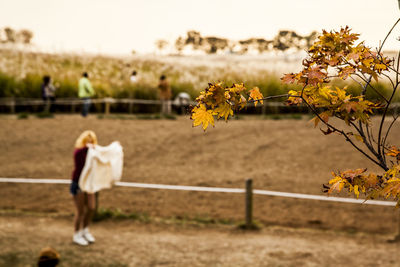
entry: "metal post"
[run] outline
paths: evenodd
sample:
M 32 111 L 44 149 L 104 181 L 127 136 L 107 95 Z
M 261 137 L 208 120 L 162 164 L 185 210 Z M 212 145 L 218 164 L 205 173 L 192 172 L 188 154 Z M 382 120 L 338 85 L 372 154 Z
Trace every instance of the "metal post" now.
M 252 183 L 252 179 L 247 179 L 246 182 L 246 227 L 247 229 L 251 229 L 253 226 L 252 214 L 253 208 L 253 200 Z

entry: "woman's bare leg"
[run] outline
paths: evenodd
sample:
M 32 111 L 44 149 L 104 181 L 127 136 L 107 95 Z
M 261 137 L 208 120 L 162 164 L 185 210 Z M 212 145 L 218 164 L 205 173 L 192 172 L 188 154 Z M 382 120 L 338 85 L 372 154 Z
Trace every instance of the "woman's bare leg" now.
M 95 199 L 95 194 L 91 194 L 85 193 L 86 203 L 86 208 L 84 217 L 83 222 L 83 228 L 87 228 L 90 223 L 94 214 L 95 210 L 95 204 L 96 206 Z
M 80 192 L 77 193 L 77 194 L 73 196 L 73 198 L 76 210 L 74 220 L 74 228 L 75 232 L 78 232 L 81 228 L 84 223 L 84 213 L 85 201 L 85 197 L 84 193 Z

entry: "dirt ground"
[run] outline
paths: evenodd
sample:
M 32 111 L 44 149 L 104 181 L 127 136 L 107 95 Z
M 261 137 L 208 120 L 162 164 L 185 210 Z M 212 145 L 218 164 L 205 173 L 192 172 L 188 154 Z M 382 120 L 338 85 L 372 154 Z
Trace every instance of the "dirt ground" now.
M 100 119 L 93 115 L 85 119 L 75 115 L 58 115 L 53 119 L 39 119 L 32 117 L 21 121 L 12 116 L 0 116 L 0 177 L 19 177 L 69 179 L 73 166 L 72 155 L 74 141 L 83 130 L 92 129 L 97 133 L 100 145 L 106 145 L 115 140 L 119 140 L 124 148 L 124 172 L 122 181 L 184 185 L 230 187 L 243 188 L 246 178 L 253 178 L 254 188 L 298 193 L 321 194 L 322 184 L 330 180 L 330 171 L 366 167 L 373 171 L 380 171 L 352 148 L 338 135 L 325 136 L 306 120 L 265 120 L 250 118 L 217 123 L 216 127 L 204 133 L 200 128 L 192 128 L 188 117 L 180 117 L 176 120 L 144 120 Z M 398 225 L 398 211 L 390 207 L 290 199 L 277 197 L 254 196 L 254 218 L 264 226 L 262 233 L 242 234 L 232 234 L 232 230 L 213 229 L 185 229 L 154 225 L 156 234 L 146 226 L 139 223 L 103 222 L 95 225 L 99 236 L 104 236 L 106 242 L 89 249 L 95 254 L 114 246 L 110 239 L 126 245 L 108 250 L 109 264 L 120 263 L 136 266 L 181 266 L 189 264 L 195 266 L 235 266 L 235 261 L 239 267 L 249 262 L 256 266 L 327 266 L 341 263 L 361 263 L 365 265 L 383 260 L 383 266 L 390 266 L 394 259 L 389 252 L 395 247 L 386 243 L 377 234 L 388 237 L 396 234 Z M 67 253 L 78 253 L 69 243 L 70 229 L 67 222 L 72 218 L 73 208 L 67 185 L 42 185 L 1 183 L 0 188 L 0 210 L 6 212 L 0 216 L 0 233 L 6 236 L 0 240 L 0 250 L 19 244 L 35 243 L 35 236 L 40 235 L 41 228 L 50 237 L 59 227 L 63 235 L 55 239 Z M 170 191 L 116 187 L 100 193 L 100 204 L 102 208 L 117 209 L 124 213 L 136 213 L 159 218 L 203 218 L 238 222 L 244 219 L 244 196 L 240 194 Z M 370 249 L 376 260 L 366 262 L 360 254 L 365 249 Z M 7 215 L 10 210 L 23 214 L 31 212 L 44 214 L 38 218 L 24 215 L 16 216 Z M 28 225 L 33 229 L 23 238 L 15 234 L 24 229 L 17 225 Z M 17 250 L 38 251 L 40 243 Z M 130 246 L 138 246 L 119 258 L 118 250 L 124 251 Z M 187 253 L 179 247 L 182 242 L 188 242 Z M 140 244 L 133 245 L 136 235 L 142 235 Z M 165 240 L 153 248 L 151 244 L 156 239 Z M 393 128 L 393 136 L 399 136 L 400 128 Z M 52 227 L 40 228 L 40 221 Z M 222 244 L 220 240 L 226 240 L 226 247 L 218 248 Z M 81 250 L 77 257 L 85 257 Z M 154 252 L 150 257 L 149 250 Z
M 336 232 L 307 229 L 295 229 L 277 226 L 265 228 L 258 232 L 245 232 L 221 226 L 202 228 L 190 226 L 182 226 L 134 223 L 130 221 L 109 221 L 93 224 L 92 231 L 97 239 L 96 243 L 84 248 L 72 244 L 70 221 L 66 219 L 46 216 L 8 216 L 0 215 L 0 266 L 30 266 L 37 258 L 39 251 L 46 246 L 53 246 L 61 255 L 61 266 L 397 266 L 400 259 L 398 251 L 400 244 L 390 244 L 385 241 L 386 236 L 382 236 L 367 234 L 348 234 Z

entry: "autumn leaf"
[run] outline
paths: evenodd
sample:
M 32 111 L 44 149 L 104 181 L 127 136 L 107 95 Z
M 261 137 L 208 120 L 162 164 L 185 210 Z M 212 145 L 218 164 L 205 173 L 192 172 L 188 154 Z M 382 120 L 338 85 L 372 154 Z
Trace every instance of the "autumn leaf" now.
M 400 153 L 399 149 L 397 147 L 393 146 L 392 146 L 386 154 L 386 155 L 394 157 L 398 157 L 398 156 Z
M 201 104 L 201 105 L 194 108 L 193 107 L 191 119 L 193 119 L 194 120 L 193 125 L 195 127 L 200 125 L 201 124 L 204 131 L 206 130 L 209 124 L 213 125 L 214 127 L 214 118 L 212 114 L 212 110 L 207 110 L 205 106 L 206 105 Z
M 340 68 L 339 77 L 340 78 L 344 80 L 346 80 L 350 75 L 355 73 L 355 69 L 354 68 L 350 66 L 347 66 L 341 69 Z
M 364 169 L 348 170 L 347 170 L 341 173 L 340 176 L 347 180 L 351 183 L 352 183 L 355 178 L 359 176 L 367 170 L 366 168 L 362 168 Z
M 360 135 L 355 134 L 354 136 L 358 141 L 363 142 L 364 142 L 364 140 L 362 136 Z
M 331 114 L 329 113 L 331 112 L 323 112 L 319 114 L 320 117 L 326 124 L 329 120 L 329 118 Z
M 286 74 L 281 78 L 282 82 L 287 84 L 294 83 L 296 81 L 295 77 L 296 79 L 296 75 L 292 73 L 288 73 L 290 74 Z
M 299 98 L 300 94 L 300 93 L 296 91 L 290 90 L 288 93 L 289 96 L 287 100 L 288 105 L 297 105 L 301 103 L 302 103 L 302 99 L 300 96 Z
M 335 131 L 330 128 L 326 128 L 328 129 L 325 131 L 320 128 L 321 132 L 325 135 L 328 135 L 334 132 Z
M 377 175 L 372 173 L 368 175 L 363 177 L 364 185 L 365 188 L 370 189 L 368 188 L 373 188 L 377 186 L 379 182 L 379 179 Z
M 314 127 L 315 129 L 318 125 L 320 121 L 319 117 L 317 116 L 314 117 L 314 118 L 310 120 L 310 122 L 313 121 L 314 123 Z
M 361 53 L 359 52 L 353 52 L 349 54 L 348 53 L 347 57 L 349 60 L 353 60 L 356 64 L 357 63 L 361 55 Z
M 359 197 L 359 195 L 360 193 L 358 189 L 360 187 L 357 185 L 355 185 L 353 189 L 354 190 L 354 194 L 355 194 L 358 199 Z
M 379 63 L 375 65 L 374 68 L 379 72 L 381 72 L 383 70 L 387 70 L 387 66 L 384 64 Z
M 227 103 L 226 102 L 224 103 L 219 105 L 215 110 L 215 114 L 218 115 L 218 118 L 224 117 L 225 121 L 229 118 L 228 117 L 233 115 L 233 111 L 231 107 L 232 106 Z
M 249 100 L 252 99 L 256 101 L 254 103 L 256 107 L 257 104 L 259 100 L 262 105 L 263 103 L 263 96 L 261 92 L 260 92 L 258 87 L 254 87 L 254 88 L 250 90 L 250 95 Z

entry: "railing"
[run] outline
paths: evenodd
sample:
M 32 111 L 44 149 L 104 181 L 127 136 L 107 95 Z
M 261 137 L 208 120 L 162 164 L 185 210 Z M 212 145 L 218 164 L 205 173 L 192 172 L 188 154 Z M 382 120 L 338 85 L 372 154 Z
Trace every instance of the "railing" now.
M 397 203 L 392 201 L 372 200 L 337 197 L 331 197 L 320 195 L 315 195 L 294 193 L 274 191 L 253 189 L 252 184 L 252 179 L 248 179 L 246 182 L 245 189 L 239 188 L 208 187 L 194 186 L 171 185 L 125 182 L 116 182 L 115 186 L 154 189 L 169 190 L 192 191 L 223 193 L 238 193 L 245 194 L 245 220 L 246 222 L 245 227 L 249 229 L 253 228 L 253 220 L 252 216 L 253 212 L 253 194 L 258 195 L 272 196 L 279 197 L 312 200 L 346 203 L 385 206 L 396 206 Z M 42 184 L 70 184 L 71 180 L 61 179 L 24 178 L 0 178 L 0 183 L 19 183 Z M 398 226 L 398 234 L 395 239 L 396 241 L 400 240 L 400 219 L 399 217 Z
M 133 113 L 133 107 L 136 105 L 161 105 L 161 101 L 159 100 L 136 99 L 128 98 L 115 98 L 108 97 L 104 98 L 95 98 L 90 100 L 94 104 L 103 104 L 101 111 L 108 115 L 111 111 L 111 105 L 127 104 L 129 108 L 125 109 L 127 113 Z M 46 105 L 44 100 L 36 98 L 0 98 L 0 107 L 7 109 L 2 112 L 12 113 L 16 113 L 16 107 L 35 107 L 37 109 Z M 279 113 L 279 109 L 288 109 L 294 112 L 305 113 L 309 112 L 306 106 L 288 106 L 283 102 L 271 102 L 265 101 L 264 105 L 260 105 L 254 113 L 256 113 L 264 115 L 270 113 L 274 114 Z M 50 105 L 57 106 L 70 106 L 69 112 L 76 112 L 77 107 L 83 104 L 84 100 L 77 98 L 58 98 Z M 171 100 L 171 104 L 176 107 L 181 109 L 189 105 L 196 105 L 196 102 L 192 101 L 187 101 Z M 394 114 L 398 114 L 400 103 L 392 103 L 389 108 Z M 247 104 L 249 108 L 256 109 L 251 104 Z

